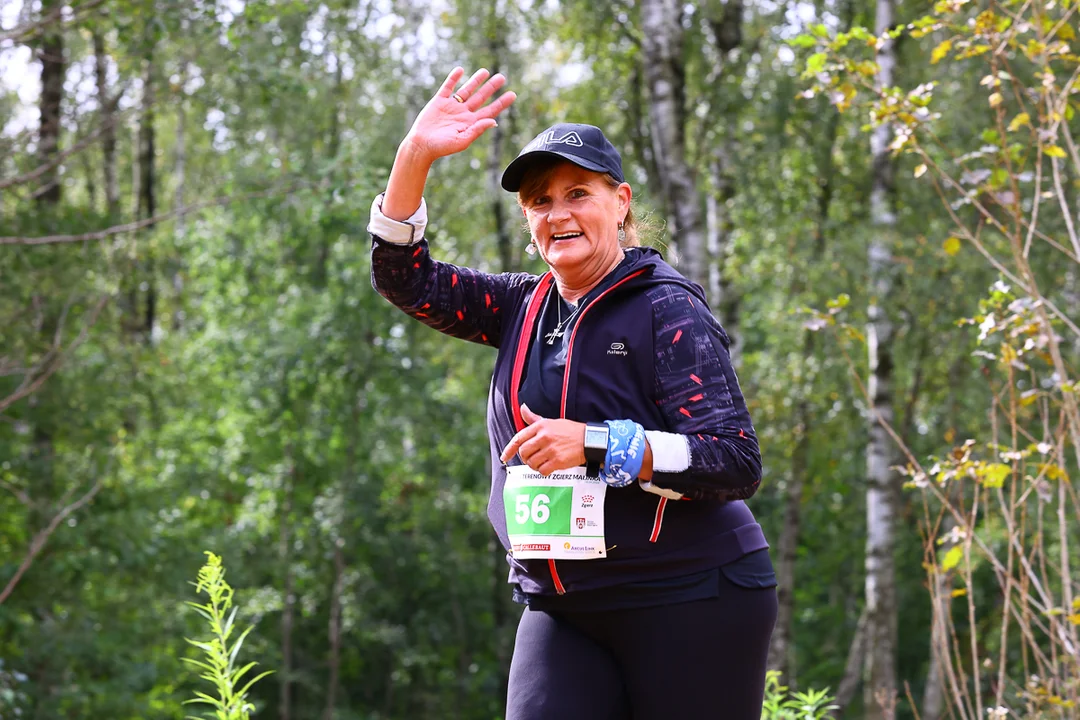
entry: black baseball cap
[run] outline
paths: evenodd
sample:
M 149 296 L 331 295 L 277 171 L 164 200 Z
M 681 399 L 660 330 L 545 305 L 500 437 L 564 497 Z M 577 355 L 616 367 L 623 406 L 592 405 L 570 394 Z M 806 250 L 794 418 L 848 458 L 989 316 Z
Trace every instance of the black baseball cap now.
M 619 182 L 625 182 L 620 154 L 599 128 L 591 125 L 571 123 L 559 123 L 548 128 L 531 141 L 507 167 L 502 174 L 501 185 L 506 191 L 517 192 L 520 188 L 521 182 L 529 166 L 539 157 L 546 156 L 562 158 L 588 170 L 603 173 L 609 173 Z

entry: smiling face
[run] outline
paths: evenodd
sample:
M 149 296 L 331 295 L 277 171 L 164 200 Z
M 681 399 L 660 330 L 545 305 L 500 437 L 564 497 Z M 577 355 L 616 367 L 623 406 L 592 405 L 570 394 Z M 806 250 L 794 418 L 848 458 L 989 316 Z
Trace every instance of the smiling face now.
M 590 279 L 598 273 L 604 274 L 623 256 L 618 241 L 618 225 L 626 217 L 632 194 L 630 187 L 626 182 L 613 188 L 609 176 L 582 168 L 568 161 L 540 161 L 523 182 L 520 199 L 533 238 L 543 258 L 557 274 L 573 282 L 575 278 Z

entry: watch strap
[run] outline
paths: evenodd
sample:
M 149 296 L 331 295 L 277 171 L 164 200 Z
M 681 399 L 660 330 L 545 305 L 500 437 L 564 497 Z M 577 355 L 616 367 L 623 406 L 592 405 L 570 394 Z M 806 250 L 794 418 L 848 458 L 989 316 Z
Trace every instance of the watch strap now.
M 586 476 L 590 478 L 595 478 L 599 477 L 600 468 L 607 455 L 608 448 L 608 444 L 606 441 L 603 447 L 585 445 L 584 450 L 586 461 Z M 586 434 L 586 438 L 588 438 L 590 430 L 603 432 L 606 438 L 610 430 L 606 424 L 592 423 L 587 423 Z

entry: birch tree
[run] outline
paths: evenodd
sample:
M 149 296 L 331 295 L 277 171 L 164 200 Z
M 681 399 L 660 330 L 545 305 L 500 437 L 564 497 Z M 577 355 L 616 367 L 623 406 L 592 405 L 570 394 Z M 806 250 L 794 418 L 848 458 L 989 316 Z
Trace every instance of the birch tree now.
M 867 453 L 865 602 L 867 614 L 864 677 L 865 717 L 869 720 L 891 717 L 889 710 L 896 694 L 896 654 L 897 620 L 894 550 L 894 542 L 900 499 L 898 477 L 890 468 L 895 451 L 886 427 L 894 422 L 893 395 L 893 324 L 888 314 L 893 287 L 892 260 L 896 238 L 895 228 L 897 221 L 892 196 L 893 169 L 890 154 L 891 124 L 882 124 L 874 129 L 870 137 L 872 184 L 870 198 L 871 234 L 868 247 L 869 301 L 866 330 L 869 368 L 868 393 L 871 399 Z M 882 88 L 893 85 L 896 61 L 894 41 L 887 39 L 879 49 L 877 60 L 880 70 L 877 81 Z M 894 0 L 877 0 L 875 22 L 876 35 L 881 38 L 894 24 Z
M 663 194 L 671 240 L 679 261 L 678 267 L 688 278 L 707 287 L 708 282 L 707 246 L 700 205 L 701 197 L 694 169 L 687 158 L 685 99 L 685 63 L 683 53 L 682 4 L 676 0 L 644 0 L 641 5 L 642 42 L 645 64 L 644 72 L 650 100 L 649 111 L 653 154 Z

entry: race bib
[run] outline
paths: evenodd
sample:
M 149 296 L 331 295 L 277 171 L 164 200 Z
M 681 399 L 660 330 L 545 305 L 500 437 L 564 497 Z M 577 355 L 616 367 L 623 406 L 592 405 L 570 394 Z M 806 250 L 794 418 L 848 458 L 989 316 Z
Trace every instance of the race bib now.
M 507 528 L 513 557 L 517 559 L 593 559 L 606 557 L 604 530 L 604 503 L 607 486 L 599 479 L 587 479 L 585 467 L 579 467 L 553 473 L 546 477 L 524 465 L 508 467 L 504 495 Z

